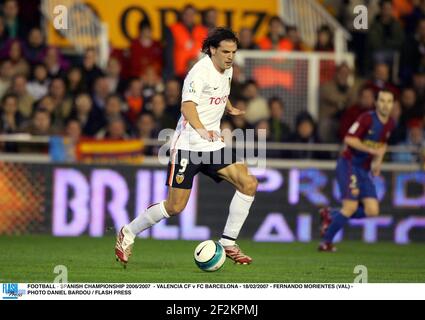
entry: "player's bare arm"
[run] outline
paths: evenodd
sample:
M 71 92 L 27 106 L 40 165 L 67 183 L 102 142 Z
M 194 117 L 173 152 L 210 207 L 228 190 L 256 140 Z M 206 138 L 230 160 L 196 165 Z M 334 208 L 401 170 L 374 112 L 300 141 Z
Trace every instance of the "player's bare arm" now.
M 233 116 L 237 116 L 245 114 L 245 111 L 233 107 L 229 99 L 226 104 L 226 113 Z
M 350 147 L 360 151 L 365 152 L 377 157 L 381 157 L 385 154 L 386 148 L 387 147 L 381 146 L 377 148 L 372 148 L 361 141 L 360 138 L 352 136 L 346 136 L 344 140 L 344 143 Z
M 381 168 L 383 161 L 387 148 L 387 144 L 385 144 L 380 148 L 384 151 L 381 154 L 374 156 L 371 165 L 372 174 L 375 176 L 379 176 L 381 171 Z
M 217 132 L 210 130 L 209 132 L 203 125 L 199 118 L 199 115 L 196 109 L 196 104 L 192 101 L 186 101 L 182 103 L 181 110 L 182 114 L 189 123 L 200 135 L 204 139 L 211 141 L 215 141 L 222 138 L 220 136 Z

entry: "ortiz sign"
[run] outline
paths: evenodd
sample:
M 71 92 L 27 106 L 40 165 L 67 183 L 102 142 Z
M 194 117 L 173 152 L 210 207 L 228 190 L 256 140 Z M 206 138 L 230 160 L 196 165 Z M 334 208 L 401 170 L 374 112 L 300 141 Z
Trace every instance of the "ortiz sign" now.
M 165 27 L 177 21 L 180 12 L 183 7 L 189 3 L 186 1 L 164 0 L 153 0 L 139 1 L 132 0 L 110 1 L 106 6 L 104 0 L 87 0 L 81 2 L 86 4 L 101 21 L 105 22 L 108 26 L 110 44 L 116 48 L 127 48 L 132 40 L 138 36 L 138 25 L 141 20 L 145 20 L 150 22 L 153 28 L 154 38 L 159 39 L 162 37 Z M 279 10 L 279 0 L 265 0 L 261 1 L 251 0 L 235 0 L 231 1 L 221 0 L 205 0 L 194 4 L 198 12 L 198 22 L 200 22 L 202 13 L 211 8 L 216 8 L 218 15 L 218 25 L 223 26 L 227 26 L 237 31 L 242 27 L 248 27 L 253 29 L 256 37 L 264 35 L 267 31 L 268 17 L 278 14 Z M 50 25 L 48 32 L 48 43 L 51 45 L 62 46 L 69 46 L 69 43 Z M 73 7 L 67 9 L 70 21 L 72 19 Z M 87 25 L 78 24 L 83 28 L 87 29 Z M 81 33 L 85 33 L 83 29 Z

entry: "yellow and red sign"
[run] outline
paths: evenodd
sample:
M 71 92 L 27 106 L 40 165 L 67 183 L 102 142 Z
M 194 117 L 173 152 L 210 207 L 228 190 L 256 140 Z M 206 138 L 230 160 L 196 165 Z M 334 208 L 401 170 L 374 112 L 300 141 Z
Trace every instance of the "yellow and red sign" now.
M 144 1 L 126 0 L 115 0 L 106 2 L 105 0 L 86 0 L 82 2 L 88 5 L 101 21 L 107 24 L 110 43 L 114 48 L 127 48 L 131 40 L 137 37 L 138 33 L 138 25 L 141 20 L 146 19 L 150 21 L 153 27 L 154 38 L 160 39 L 165 27 L 175 22 L 181 9 L 190 2 L 185 1 L 167 0 L 148 0 Z M 268 18 L 279 13 L 278 0 L 264 0 L 260 1 L 254 0 L 204 0 L 193 4 L 198 11 L 198 18 L 200 23 L 200 12 L 210 8 L 215 8 L 218 13 L 218 24 L 230 27 L 237 32 L 243 27 L 248 27 L 254 29 L 256 37 L 264 35 L 267 31 Z M 48 43 L 52 45 L 61 46 L 69 46 L 69 43 L 50 25 L 48 32 Z M 68 14 L 72 16 L 72 8 L 68 8 Z
M 126 163 L 139 164 L 143 162 L 144 157 L 143 155 L 144 145 L 143 141 L 139 139 L 125 140 L 107 140 L 83 139 L 78 143 L 76 152 L 77 156 L 77 160 L 86 163 Z

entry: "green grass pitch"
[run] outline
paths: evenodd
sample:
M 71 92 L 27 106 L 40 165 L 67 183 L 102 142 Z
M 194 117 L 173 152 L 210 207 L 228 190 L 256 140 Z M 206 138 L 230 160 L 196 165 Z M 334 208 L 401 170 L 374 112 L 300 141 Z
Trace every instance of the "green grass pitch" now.
M 212 282 L 237 283 L 260 282 L 270 283 L 285 282 L 325 282 L 329 283 L 352 282 L 356 276 L 353 272 L 355 265 L 365 265 L 368 269 L 369 282 L 379 283 L 398 282 L 425 282 L 425 245 L 416 243 L 405 246 L 400 246 L 390 243 L 369 244 L 346 241 L 338 244 L 338 253 L 320 253 L 316 251 L 317 243 L 256 243 L 244 240 L 239 242 L 244 251 L 253 256 L 254 264 L 247 266 L 235 265 L 228 259 L 222 269 L 212 273 L 203 272 L 196 267 L 193 260 L 193 250 L 199 242 L 183 241 L 136 240 L 134 251 L 127 269 L 123 269 L 115 260 L 113 249 L 115 241 L 114 237 L 94 238 L 85 237 L 73 238 L 56 238 L 48 236 L 24 236 L 8 237 L 2 236 L 0 240 L 0 282 L 52 282 L 57 275 L 53 272 L 55 265 L 65 265 L 68 269 L 68 282 L 119 282 L 152 283 L 164 282 L 169 283 Z

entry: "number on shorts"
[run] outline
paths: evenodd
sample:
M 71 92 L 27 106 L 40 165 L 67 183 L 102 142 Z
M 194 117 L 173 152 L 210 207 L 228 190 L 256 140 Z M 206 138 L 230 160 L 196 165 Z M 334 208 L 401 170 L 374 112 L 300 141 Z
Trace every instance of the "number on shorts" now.
M 180 165 L 181 168 L 179 169 L 179 173 L 184 173 L 187 167 L 188 161 L 188 159 L 183 158 L 182 160 L 181 158 Z
M 357 188 L 357 177 L 355 175 L 351 175 L 350 178 L 351 181 L 350 186 L 351 189 Z

